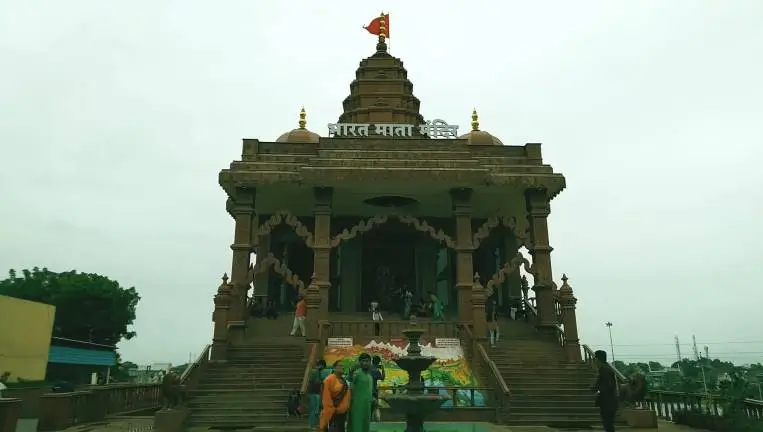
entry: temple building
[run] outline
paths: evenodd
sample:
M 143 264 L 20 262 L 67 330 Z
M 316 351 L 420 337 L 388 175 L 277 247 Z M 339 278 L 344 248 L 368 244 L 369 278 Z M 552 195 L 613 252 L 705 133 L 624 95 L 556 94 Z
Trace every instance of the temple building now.
M 238 393 L 243 411 L 231 420 L 206 405 L 191 405 L 189 424 L 209 426 L 254 425 L 280 421 L 282 412 L 270 411 L 269 398 L 283 398 L 290 382 L 298 387 L 303 372 L 319 358 L 337 355 L 332 344 L 345 343 L 344 352 L 371 346 L 398 349 L 393 346 L 414 314 L 416 325 L 423 326 L 433 349 L 450 343 L 462 347 L 469 369 L 463 381 L 447 378 L 429 385 L 471 388 L 470 411 L 453 402 L 454 417 L 514 424 L 558 424 L 574 413 L 578 425 L 598 422 L 588 387 L 593 376 L 589 348 L 579 345 L 575 313 L 575 298 L 565 276 L 558 285 L 552 272 L 548 220 L 551 202 L 565 187 L 565 178 L 543 160 L 540 143 L 508 144 L 484 129 L 476 110 L 465 106 L 464 117 L 472 119 L 465 131 L 440 119 L 425 117 L 403 62 L 389 54 L 383 31 L 373 54 L 361 61 L 336 122 L 328 125 L 325 135 L 308 122 L 308 110 L 301 109 L 295 127 L 273 141 L 244 138 L 241 157 L 219 173 L 219 183 L 227 195 L 227 211 L 235 221 L 230 278 L 226 275 L 215 296 L 214 331 L 207 382 L 202 375 L 195 391 L 204 397 L 246 385 L 238 374 L 247 369 L 258 384 L 257 394 Z M 295 303 L 300 296 L 306 300 L 306 337 L 289 337 Z M 486 310 L 499 311 L 501 338 L 488 344 Z M 274 313 L 272 320 L 252 316 L 252 306 L 258 304 Z M 377 302 L 385 321 L 372 323 L 368 305 Z M 445 317 L 431 315 L 432 302 L 442 305 Z M 283 378 L 259 377 L 259 367 Z M 225 390 L 219 386 L 227 372 L 231 381 Z M 278 367 L 269 367 L 266 362 L 277 357 Z M 556 405 L 549 407 L 549 395 L 554 396 Z

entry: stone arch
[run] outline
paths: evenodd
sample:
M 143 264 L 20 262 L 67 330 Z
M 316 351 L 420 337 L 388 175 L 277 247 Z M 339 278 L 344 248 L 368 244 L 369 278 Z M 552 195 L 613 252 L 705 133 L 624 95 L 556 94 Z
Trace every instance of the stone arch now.
M 344 230 L 340 233 L 332 238 L 330 244 L 332 248 L 339 246 L 342 242 L 353 239 L 358 235 L 372 230 L 373 228 L 386 223 L 392 219 L 396 219 L 401 222 L 412 227 L 416 230 L 427 234 L 433 239 L 441 243 L 444 243 L 448 248 L 455 249 L 455 241 L 441 229 L 439 230 L 427 223 L 426 220 L 420 220 L 414 216 L 394 214 L 380 215 L 362 221 L 353 227 Z
M 301 293 L 305 291 L 305 285 L 303 281 L 283 263 L 271 253 L 268 253 L 263 260 L 258 260 L 255 266 L 250 265 L 247 281 L 249 286 L 253 283 L 255 276 L 268 270 L 273 267 L 274 272 L 282 277 L 286 283 L 294 287 L 297 291 Z
M 272 215 L 263 223 L 257 228 L 257 235 L 265 235 L 269 234 L 278 226 L 283 224 L 291 227 L 296 235 L 304 240 L 306 245 L 310 248 L 314 248 L 314 238 L 312 233 L 305 225 L 301 223 L 297 217 L 293 215 L 288 211 L 284 210 L 276 212 Z

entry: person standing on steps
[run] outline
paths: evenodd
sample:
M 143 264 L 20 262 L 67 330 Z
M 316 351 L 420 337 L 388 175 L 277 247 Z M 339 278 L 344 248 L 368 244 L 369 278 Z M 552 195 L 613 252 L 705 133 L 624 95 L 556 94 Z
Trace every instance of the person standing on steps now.
M 374 379 L 371 372 L 371 359 L 370 355 L 366 353 L 362 353 L 358 358 L 358 364 L 354 365 L 350 371 L 349 379 L 352 389 L 352 395 L 350 404 L 349 419 L 349 432 L 370 432 L 370 426 L 372 414 Z
M 497 309 L 497 305 L 495 299 L 491 298 L 488 302 L 486 306 L 486 319 L 489 333 L 490 345 L 494 349 L 500 337 L 500 332 L 498 320 Z
M 618 407 L 618 387 L 616 377 L 614 372 L 607 362 L 607 355 L 605 351 L 599 350 L 593 354 L 598 364 L 598 373 L 596 382 L 592 389 L 596 392 L 596 405 L 600 410 L 600 415 L 604 431 L 607 432 L 615 432 L 615 427 L 614 423 Z
M 351 394 L 349 386 L 344 377 L 344 370 L 341 363 L 338 359 L 332 366 L 333 372 L 323 381 L 321 393 L 321 401 L 322 407 L 319 419 L 319 432 L 345 432 L 346 428 L 347 413 L 350 406 Z
M 299 331 L 301 336 L 306 337 L 305 323 L 306 313 L 306 303 L 303 296 L 300 294 L 298 297 L 298 301 L 296 307 L 293 325 L 290 335 L 292 336 L 296 336 Z

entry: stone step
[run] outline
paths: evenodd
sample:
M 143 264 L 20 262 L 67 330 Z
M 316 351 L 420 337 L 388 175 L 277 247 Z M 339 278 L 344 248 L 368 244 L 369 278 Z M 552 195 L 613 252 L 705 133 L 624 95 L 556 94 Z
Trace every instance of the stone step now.
M 264 388 L 264 387 L 255 389 L 251 388 L 238 389 L 218 388 L 209 387 L 202 389 L 198 388 L 188 391 L 189 395 L 193 397 L 201 397 L 210 396 L 224 398 L 255 399 L 259 397 L 267 398 L 272 397 L 280 397 L 288 394 L 288 391 L 293 390 L 289 388 Z
M 582 415 L 580 414 L 597 415 L 598 413 L 598 408 L 594 407 L 589 400 L 587 404 L 581 401 L 575 404 L 549 405 L 545 406 L 527 405 L 518 405 L 512 402 L 511 409 L 511 414 L 520 416 L 525 414 L 564 413 Z
M 586 387 L 561 387 L 557 385 L 550 385 L 538 386 L 529 386 L 525 385 L 519 386 L 510 386 L 511 396 L 519 398 L 526 397 L 544 397 L 556 395 L 558 396 L 573 397 L 584 397 L 593 400 L 593 394 L 590 389 L 590 386 Z
M 285 412 L 278 414 L 261 414 L 253 411 L 251 414 L 230 415 L 225 413 L 197 413 L 191 412 L 186 421 L 188 425 L 222 429 L 245 428 L 257 427 L 257 430 L 261 430 L 260 425 L 272 425 L 281 424 L 285 426 L 294 425 L 300 425 L 304 428 L 307 423 L 307 415 L 300 418 L 292 417 L 287 417 Z
M 203 377 L 199 384 L 209 387 L 223 387 L 238 388 L 244 385 L 251 385 L 274 388 L 281 388 L 285 386 L 297 386 L 301 385 L 301 373 L 298 377 L 294 375 L 287 377 L 238 377 L 234 376 L 226 377 Z
M 292 163 L 248 161 L 242 162 L 237 161 L 230 164 L 231 169 L 245 171 L 270 172 L 276 171 L 277 172 L 298 172 L 303 163 Z
M 280 389 L 286 390 L 299 389 L 301 385 L 301 379 L 300 381 L 288 382 L 284 382 L 278 386 L 274 385 L 266 387 L 261 385 L 255 381 L 243 382 L 245 381 L 237 382 L 232 382 L 228 381 L 224 382 L 211 382 L 201 381 L 198 385 L 198 390 L 214 391 L 255 389 L 266 388 L 275 390 Z
M 548 376 L 540 375 L 528 376 L 520 373 L 512 374 L 508 374 L 502 373 L 504 380 L 508 383 L 516 385 L 521 384 L 530 384 L 539 385 L 548 383 L 573 384 L 579 385 L 588 383 L 589 387 L 596 376 L 578 376 L 562 375 Z
M 528 165 L 528 159 L 523 156 L 490 156 L 476 155 L 476 153 L 473 157 L 481 162 L 486 165 L 508 165 L 512 166 L 523 165 Z
M 512 165 L 506 166 L 493 164 L 489 165 L 481 164 L 482 167 L 489 169 L 491 173 L 500 175 L 505 174 L 548 174 L 553 173 L 553 169 L 549 166 L 533 165 Z
M 257 156 L 258 161 L 262 162 L 277 163 L 294 163 L 305 164 L 310 162 L 315 156 L 311 154 L 287 154 L 265 153 L 258 153 Z
M 233 410 L 234 409 L 242 409 L 249 410 L 254 408 L 259 409 L 267 409 L 278 408 L 280 409 L 284 407 L 287 399 L 288 392 L 285 392 L 283 398 L 275 398 L 275 397 L 256 399 L 222 399 L 209 397 L 201 398 L 193 398 L 186 403 L 192 409 L 213 409 L 220 408 Z M 257 402 L 256 408 L 253 405 L 253 401 Z
M 277 371 L 270 371 L 262 369 L 252 368 L 236 368 L 238 369 L 227 371 L 211 371 L 203 376 L 205 377 L 214 378 L 238 378 L 245 379 L 264 378 L 281 379 L 285 377 L 293 376 L 297 374 L 301 377 L 304 373 L 304 368 L 284 368 Z
M 436 159 L 429 157 L 417 158 L 413 159 L 408 157 L 401 159 L 390 158 L 384 159 L 379 158 L 373 159 L 364 158 L 360 159 L 356 158 L 317 158 L 313 159 L 312 166 L 319 167 L 349 167 L 372 168 L 378 167 L 397 168 L 480 168 L 479 162 L 474 160 L 462 159 Z
M 512 413 L 507 421 L 508 425 L 513 426 L 544 426 L 571 429 L 577 428 L 584 429 L 600 425 L 601 421 L 597 414 L 589 413 L 582 413 L 578 414 L 568 413 L 559 413 L 549 412 L 547 413 L 528 413 L 524 414 L 518 413 L 516 414 Z

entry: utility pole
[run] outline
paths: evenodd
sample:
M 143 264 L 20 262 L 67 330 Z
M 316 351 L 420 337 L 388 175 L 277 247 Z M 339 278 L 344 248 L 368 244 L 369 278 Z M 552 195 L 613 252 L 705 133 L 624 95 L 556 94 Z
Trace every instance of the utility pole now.
M 605 323 L 605 325 L 608 329 L 610 342 L 610 347 L 611 361 L 614 362 L 615 360 L 614 347 L 613 343 L 612 330 L 613 323 L 609 321 Z
M 693 344 L 693 349 L 697 362 L 699 365 L 701 370 L 704 390 L 705 394 L 708 395 L 709 393 L 707 387 L 706 377 L 703 362 L 701 361 L 701 357 L 697 347 L 695 334 L 692 336 Z

